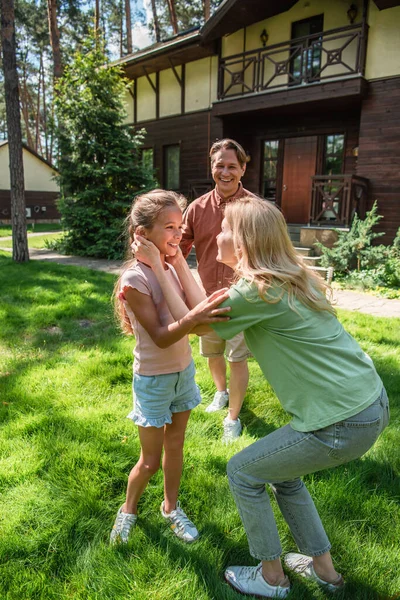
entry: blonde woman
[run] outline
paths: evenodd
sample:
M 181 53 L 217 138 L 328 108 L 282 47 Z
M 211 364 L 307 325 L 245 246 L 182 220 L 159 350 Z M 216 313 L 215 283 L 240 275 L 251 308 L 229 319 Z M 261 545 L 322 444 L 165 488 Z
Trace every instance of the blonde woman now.
M 343 578 L 334 568 L 330 552 L 330 543 L 314 504 L 301 478 L 307 474 L 342 464 L 361 456 L 372 446 L 389 421 L 389 411 L 387 395 L 371 360 L 352 337 L 344 330 L 326 296 L 326 287 L 323 281 L 306 267 L 295 251 L 288 236 L 285 222 L 279 210 L 270 203 L 258 198 L 244 198 L 227 207 L 218 240 L 218 260 L 235 269 L 236 283 L 230 288 L 229 297 L 224 304 L 230 306 L 230 321 L 210 324 L 221 338 L 227 339 L 243 331 L 248 346 L 284 408 L 292 417 L 289 424 L 271 433 L 237 454 L 229 461 L 227 469 L 230 487 L 247 535 L 251 555 L 261 561 L 257 567 L 230 566 L 224 574 L 228 583 L 240 592 L 261 597 L 283 598 L 289 593 L 290 585 L 281 565 L 282 549 L 266 485 L 270 486 L 301 553 L 288 553 L 285 558 L 287 568 L 315 581 L 333 593 L 344 586 Z M 155 253 L 145 244 L 142 249 L 152 260 L 167 302 L 172 302 L 174 297 L 156 263 Z M 179 322 L 188 323 L 194 317 L 189 311 Z M 181 281 L 184 288 L 188 284 L 187 275 Z M 194 318 L 199 322 L 199 310 Z

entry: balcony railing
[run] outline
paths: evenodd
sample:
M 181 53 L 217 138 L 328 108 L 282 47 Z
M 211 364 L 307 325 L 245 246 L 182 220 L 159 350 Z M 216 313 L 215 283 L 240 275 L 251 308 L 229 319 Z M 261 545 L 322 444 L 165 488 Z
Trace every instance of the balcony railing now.
M 363 23 L 327 31 L 295 39 L 263 48 L 226 57 L 220 60 L 219 71 L 218 96 L 220 100 L 228 97 L 241 96 L 247 94 L 287 88 L 341 78 L 351 75 L 364 75 L 366 50 L 367 25 Z
M 356 212 L 362 219 L 365 215 L 368 190 L 368 179 L 352 175 L 320 175 L 312 177 L 312 189 L 311 224 L 316 224 L 334 226 L 349 226 Z

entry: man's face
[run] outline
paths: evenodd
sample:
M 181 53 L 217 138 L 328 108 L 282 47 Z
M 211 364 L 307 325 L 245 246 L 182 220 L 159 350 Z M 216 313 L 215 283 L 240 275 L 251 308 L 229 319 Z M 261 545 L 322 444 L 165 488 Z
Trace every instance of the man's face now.
M 244 174 L 247 165 L 240 165 L 235 151 L 231 149 L 222 149 L 213 155 L 211 165 L 212 176 L 217 188 L 218 193 L 223 199 L 227 199 L 235 194 L 238 188 L 241 178 Z

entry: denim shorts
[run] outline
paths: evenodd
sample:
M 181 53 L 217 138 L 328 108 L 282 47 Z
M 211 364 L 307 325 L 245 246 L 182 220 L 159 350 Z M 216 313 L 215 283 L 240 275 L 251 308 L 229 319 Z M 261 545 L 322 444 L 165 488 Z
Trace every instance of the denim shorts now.
M 168 374 L 149 376 L 134 374 L 133 383 L 134 409 L 129 413 L 128 418 L 133 420 L 138 425 L 142 427 L 162 427 L 166 424 L 172 424 L 172 414 L 193 409 L 201 402 L 201 398 L 199 389 L 195 382 L 195 368 L 193 360 L 187 368 L 180 372 Z

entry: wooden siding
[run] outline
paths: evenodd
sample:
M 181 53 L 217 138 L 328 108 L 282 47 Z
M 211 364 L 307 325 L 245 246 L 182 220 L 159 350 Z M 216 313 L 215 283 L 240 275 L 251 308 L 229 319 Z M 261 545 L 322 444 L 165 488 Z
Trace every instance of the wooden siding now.
M 146 122 L 144 126 L 146 131 L 144 147 L 154 149 L 154 166 L 156 170 L 156 178 L 162 188 L 165 184 L 163 157 L 163 148 L 168 145 L 180 144 L 180 190 L 183 194 L 188 195 L 192 184 L 197 181 L 211 179 L 208 156 L 209 149 L 214 140 L 222 136 L 222 124 L 219 120 L 212 117 L 210 111 L 199 112 Z
M 374 200 L 378 199 L 378 212 L 384 216 L 379 229 L 386 232 L 381 241 L 388 243 L 392 241 L 400 224 L 400 77 L 380 81 L 370 82 L 368 97 L 363 101 L 360 124 L 359 150 L 357 174 L 369 178 L 370 182 L 370 190 L 368 204 L 370 209 Z
M 60 218 L 60 214 L 56 206 L 56 201 L 60 194 L 53 192 L 41 192 L 25 191 L 25 201 L 26 207 L 31 209 L 31 219 L 44 221 L 58 219 Z M 11 211 L 10 190 L 0 190 L 0 221 L 7 221 L 11 219 Z M 42 211 L 42 207 L 46 207 L 46 211 Z M 35 211 L 35 207 L 40 209 Z
M 308 112 L 296 112 L 292 114 L 272 114 L 268 112 L 262 115 L 242 116 L 238 119 L 224 119 L 223 136 L 231 137 L 240 142 L 251 157 L 243 182 L 246 188 L 256 193 L 261 193 L 261 180 L 262 146 L 263 140 L 292 138 L 298 136 L 321 136 L 318 146 L 317 165 L 317 173 L 322 168 L 323 136 L 329 134 L 344 133 L 346 137 L 345 145 L 344 174 L 351 174 L 356 172 L 356 159 L 353 154 L 353 148 L 357 146 L 360 114 L 360 109 L 357 105 L 341 111 L 325 111 L 320 109 L 312 113 Z

